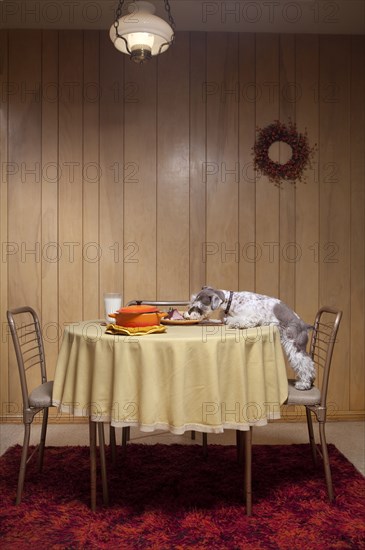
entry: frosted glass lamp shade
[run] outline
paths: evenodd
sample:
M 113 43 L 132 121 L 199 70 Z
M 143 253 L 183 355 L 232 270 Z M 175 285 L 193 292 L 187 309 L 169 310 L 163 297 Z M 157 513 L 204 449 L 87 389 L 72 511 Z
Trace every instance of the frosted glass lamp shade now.
M 110 27 L 110 37 L 116 48 L 123 53 L 130 55 L 133 60 L 139 63 L 143 61 L 166 51 L 172 43 L 174 36 L 174 31 L 168 23 L 159 17 L 154 15 L 155 7 L 147 1 L 140 0 L 129 5 L 129 14 L 121 17 Z

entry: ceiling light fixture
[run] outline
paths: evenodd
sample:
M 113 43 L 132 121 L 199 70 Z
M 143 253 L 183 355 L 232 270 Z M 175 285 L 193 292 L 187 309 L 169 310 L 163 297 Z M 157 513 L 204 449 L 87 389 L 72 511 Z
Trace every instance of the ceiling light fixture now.
M 119 0 L 115 20 L 110 29 L 110 37 L 116 48 L 123 53 L 128 54 L 133 61 L 140 64 L 151 58 L 164 52 L 174 43 L 174 37 L 175 23 L 171 13 L 171 9 L 168 0 L 164 0 L 166 10 L 170 24 L 154 14 L 156 7 L 147 1 L 137 0 L 128 6 L 129 14 L 122 16 L 122 11 L 125 0 Z

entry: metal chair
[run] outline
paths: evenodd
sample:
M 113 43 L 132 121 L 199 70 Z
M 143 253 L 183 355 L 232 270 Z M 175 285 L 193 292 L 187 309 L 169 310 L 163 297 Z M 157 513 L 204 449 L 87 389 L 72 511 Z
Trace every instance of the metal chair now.
M 162 301 L 140 300 L 132 300 L 127 303 L 127 306 L 136 305 L 150 305 L 163 308 L 169 308 L 177 306 L 180 307 L 185 307 L 189 305 L 191 301 L 181 301 L 177 300 L 169 301 Z M 113 462 L 115 462 L 116 456 L 116 443 L 115 428 L 112 426 L 110 426 L 110 443 L 112 452 L 112 456 Z M 125 449 L 127 443 L 130 438 L 130 427 L 122 427 L 122 447 Z M 203 432 L 202 436 L 203 440 L 203 452 L 205 456 L 207 452 L 207 434 Z M 195 433 L 193 430 L 191 434 L 192 439 L 195 439 Z
M 324 306 L 318 310 L 315 320 L 310 345 L 309 353 L 315 363 L 320 387 L 313 386 L 311 389 L 302 391 L 295 388 L 295 380 L 288 380 L 288 397 L 285 404 L 304 406 L 306 411 L 306 415 L 309 438 L 314 465 L 317 465 L 317 453 L 322 457 L 329 501 L 333 501 L 334 497 L 331 472 L 325 433 L 325 428 L 327 409 L 327 394 L 331 364 L 336 339 L 343 312 L 333 307 Z M 252 427 L 243 442 L 243 436 L 237 435 L 240 447 L 246 447 L 245 455 L 249 462 L 245 469 L 245 488 L 247 509 L 250 515 L 252 507 L 251 482 L 251 443 Z M 312 412 L 318 421 L 320 441 L 320 446 L 316 446 L 314 435 L 312 419 Z
M 7 317 L 15 350 L 19 372 L 23 404 L 24 438 L 18 480 L 16 504 L 20 503 L 22 495 L 27 464 L 39 446 L 38 461 L 38 470 L 42 471 L 48 418 L 48 411 L 52 404 L 53 381 L 47 381 L 46 364 L 41 330 L 37 313 L 30 307 L 23 307 L 7 311 Z M 39 444 L 28 459 L 28 452 L 31 428 L 34 417 L 43 410 L 41 435 Z M 37 369 L 40 375 L 40 384 L 29 393 L 28 388 L 28 382 L 30 378 L 30 372 L 34 373 Z M 22 320 L 20 324 L 16 324 L 15 320 L 20 315 Z
M 20 379 L 23 407 L 24 438 L 19 471 L 16 501 L 16 506 L 21 502 L 27 465 L 38 448 L 38 470 L 42 472 L 47 428 L 49 407 L 53 406 L 52 401 L 53 381 L 47 381 L 46 362 L 43 341 L 39 319 L 36 312 L 29 305 L 7 311 L 7 318 L 15 350 Z M 104 437 L 103 423 L 97 422 L 99 441 L 104 504 L 108 504 L 108 494 L 106 476 Z M 40 442 L 28 458 L 31 426 L 35 416 L 42 411 L 43 415 Z M 92 480 L 96 473 L 96 427 L 94 422 L 90 422 L 90 451 Z M 91 492 L 91 507 L 95 511 L 96 503 L 96 479 Z M 41 382 L 38 386 L 33 383 L 37 378 Z M 27 384 L 35 386 L 30 392 Z

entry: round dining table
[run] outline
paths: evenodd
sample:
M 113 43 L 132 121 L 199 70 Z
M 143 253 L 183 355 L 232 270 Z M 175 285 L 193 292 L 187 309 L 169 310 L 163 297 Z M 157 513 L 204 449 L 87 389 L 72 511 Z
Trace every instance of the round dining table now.
M 264 326 L 243 330 L 229 328 L 225 325 L 178 325 L 166 326 L 166 332 L 139 335 L 107 334 L 105 325 L 98 321 L 86 321 L 66 326 L 56 367 L 53 395 L 53 401 L 65 415 L 88 416 L 94 421 L 110 422 L 115 427 L 134 426 L 145 432 L 168 430 L 176 435 L 189 430 L 218 434 L 226 429 L 247 430 L 250 425 L 263 426 L 269 419 L 280 418 L 280 405 L 286 400 L 288 388 L 286 368 L 278 330 L 274 325 Z
M 268 420 L 280 418 L 280 406 L 287 399 L 288 387 L 286 367 L 277 326 L 272 325 L 246 329 L 232 329 L 223 324 L 191 324 L 185 323 L 156 328 L 156 332 L 129 335 L 120 333 L 110 334 L 103 322 L 97 320 L 73 323 L 65 328 L 54 377 L 53 402 L 68 417 L 89 417 L 90 432 L 91 508 L 96 509 L 96 430 L 98 430 L 104 503 L 108 503 L 103 423 L 107 422 L 118 428 L 135 427 L 146 433 L 164 429 L 178 435 L 190 430 L 206 433 L 220 433 L 227 429 L 236 430 L 242 437 L 236 439 L 245 445 L 245 493 L 247 513 L 251 512 L 251 427 L 267 425 Z

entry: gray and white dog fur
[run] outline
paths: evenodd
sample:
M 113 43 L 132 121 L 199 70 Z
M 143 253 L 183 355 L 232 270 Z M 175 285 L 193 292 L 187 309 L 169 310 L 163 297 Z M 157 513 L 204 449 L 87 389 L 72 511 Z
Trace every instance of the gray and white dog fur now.
M 311 388 L 315 375 L 315 367 L 312 359 L 306 351 L 308 339 L 308 330 L 312 327 L 303 321 L 298 315 L 279 299 L 250 292 L 243 291 L 241 292 L 233 292 L 230 307 L 223 320 L 228 327 L 243 329 L 265 325 L 274 324 L 278 326 L 282 345 L 288 358 L 289 362 L 296 374 L 297 378 L 295 386 L 298 390 L 306 390 Z M 202 320 L 206 318 L 218 309 L 226 310 L 230 300 L 230 291 L 205 286 L 198 294 L 192 296 L 189 309 L 184 315 L 186 319 Z

